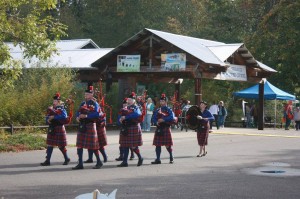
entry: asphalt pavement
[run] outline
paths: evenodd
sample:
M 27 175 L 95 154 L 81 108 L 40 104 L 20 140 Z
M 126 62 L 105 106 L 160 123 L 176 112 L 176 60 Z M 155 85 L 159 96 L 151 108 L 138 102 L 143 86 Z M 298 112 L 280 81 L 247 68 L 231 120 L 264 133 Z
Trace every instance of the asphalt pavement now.
M 300 198 L 300 144 L 300 131 L 268 128 L 263 130 L 240 128 L 224 128 L 210 133 L 207 147 L 208 153 L 206 157 L 196 157 L 199 151 L 195 132 L 190 130 L 187 132 L 173 129 L 174 151 L 175 163 L 169 165 L 168 152 L 162 147 L 162 165 L 150 165 L 155 158 L 155 148 L 152 144 L 153 132 L 143 132 L 144 145 L 140 149 L 141 153 L 144 158 L 144 163 L 141 167 L 137 167 L 137 158 L 129 162 L 129 168 L 120 168 L 116 166 L 119 162 L 114 160 L 118 155 L 118 131 L 112 129 L 107 132 L 109 144 L 106 148 L 110 160 L 99 170 L 92 169 L 95 163 L 89 164 L 84 164 L 85 170 L 71 170 L 77 163 L 76 146 L 76 133 L 68 133 L 68 152 L 72 162 L 68 165 L 63 167 L 63 157 L 58 149 L 54 149 L 51 161 L 51 166 L 43 167 L 39 165 L 45 159 L 45 151 L 41 150 L 16 153 L 0 153 L 0 199 L 21 198 L 74 198 L 79 195 L 98 189 L 102 193 L 109 193 L 117 189 L 116 199 L 128 198 L 133 199 L 141 198 L 145 199 L 184 198 L 220 198 L 224 199 L 239 198 L 293 198 Z M 84 150 L 84 160 L 88 153 Z

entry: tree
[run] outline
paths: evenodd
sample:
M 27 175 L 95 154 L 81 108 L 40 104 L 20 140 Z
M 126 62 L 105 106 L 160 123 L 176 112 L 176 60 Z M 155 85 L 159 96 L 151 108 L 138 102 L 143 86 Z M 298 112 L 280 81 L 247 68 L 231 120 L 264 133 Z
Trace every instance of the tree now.
M 26 0 L 0 0 L 0 64 L 1 68 L 0 79 L 0 88 L 8 88 L 12 86 L 14 81 L 21 75 L 21 62 L 16 61 L 11 59 L 9 48 L 4 42 L 13 42 L 14 45 L 19 45 L 23 51 L 24 57 L 27 58 L 35 56 L 41 60 L 44 60 L 48 58 L 56 51 L 55 47 L 55 43 L 61 36 L 66 35 L 65 31 L 68 28 L 53 17 L 53 13 L 56 12 L 58 0 L 34 0 L 30 1 Z

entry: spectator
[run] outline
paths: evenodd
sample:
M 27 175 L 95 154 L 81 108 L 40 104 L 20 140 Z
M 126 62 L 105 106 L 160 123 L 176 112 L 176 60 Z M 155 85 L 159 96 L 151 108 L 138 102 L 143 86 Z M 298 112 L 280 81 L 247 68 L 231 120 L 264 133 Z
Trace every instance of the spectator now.
M 144 122 L 145 126 L 144 125 L 144 130 L 149 132 L 150 131 L 151 123 L 151 119 L 153 114 L 154 108 L 154 103 L 153 105 L 152 100 L 150 97 L 147 99 L 146 110 L 146 117 Z
M 247 125 L 246 126 L 247 128 L 252 127 L 252 121 L 251 110 L 251 106 L 248 102 L 245 107 L 245 113 L 247 120 Z
M 296 108 L 294 112 L 294 118 L 296 131 L 298 131 L 300 128 L 300 107 L 299 106 L 297 107 Z
M 289 127 L 291 123 L 292 118 L 293 120 L 292 105 L 292 101 L 290 101 L 284 106 L 284 110 L 285 126 L 285 130 L 289 130 Z
M 218 107 L 218 128 L 219 126 L 218 130 L 220 128 L 224 128 L 224 125 L 227 114 L 227 111 L 225 107 L 224 106 L 224 102 L 222 101 L 220 101 Z
M 210 106 L 209 111 L 214 117 L 214 120 L 211 120 L 210 121 L 210 129 L 212 129 L 212 125 L 213 121 L 215 121 L 215 122 L 217 129 L 219 129 L 218 122 L 218 106 L 216 102 L 215 102 Z

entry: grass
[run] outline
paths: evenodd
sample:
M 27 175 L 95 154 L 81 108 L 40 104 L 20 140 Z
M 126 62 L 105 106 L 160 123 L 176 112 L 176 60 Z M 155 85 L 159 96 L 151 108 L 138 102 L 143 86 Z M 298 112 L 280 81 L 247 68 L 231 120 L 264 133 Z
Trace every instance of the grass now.
M 11 135 L 3 131 L 0 131 L 0 152 L 10 152 L 8 151 L 16 152 L 32 150 L 40 150 L 46 148 L 46 143 L 45 138 L 40 135 L 40 133 L 32 133 L 28 132 L 31 130 L 27 129 Z

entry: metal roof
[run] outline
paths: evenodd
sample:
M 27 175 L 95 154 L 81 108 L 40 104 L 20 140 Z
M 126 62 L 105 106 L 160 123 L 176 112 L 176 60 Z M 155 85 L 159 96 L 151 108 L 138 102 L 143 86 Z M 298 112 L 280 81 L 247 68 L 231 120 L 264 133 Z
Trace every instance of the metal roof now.
M 207 63 L 216 64 L 221 66 L 225 66 L 226 64 L 215 55 L 208 47 L 209 46 L 225 45 L 225 43 L 208 40 L 191 37 L 180 35 L 170 33 L 166 32 L 149 29 L 145 29 L 151 32 L 157 36 L 165 40 L 190 54 L 199 59 Z
M 56 48 L 59 50 L 66 50 L 81 49 L 85 48 L 92 49 L 100 49 L 100 48 L 95 42 L 90 39 L 75 39 L 73 40 L 60 40 L 56 42 Z M 11 42 L 5 42 L 5 43 L 9 48 L 11 53 L 12 52 L 23 52 L 19 45 L 16 45 L 16 46 Z
M 112 48 L 102 48 L 100 49 L 88 49 L 66 50 L 61 50 L 57 52 L 60 54 L 55 54 L 50 57 L 47 61 L 40 61 L 35 57 L 34 57 L 30 59 L 24 59 L 22 52 L 11 52 L 11 56 L 16 60 L 21 60 L 24 68 L 38 67 L 61 67 L 61 66 L 69 68 L 90 68 L 92 63 L 94 62 L 112 50 Z
M 256 60 L 256 61 L 261 68 L 266 71 L 273 72 L 277 72 L 277 71 L 270 67 Z
M 61 40 L 56 42 L 56 46 L 58 50 L 58 54 L 54 54 L 46 61 L 41 61 L 35 57 L 28 59 L 23 57 L 23 52 L 19 45 L 14 46 L 13 42 L 8 42 L 4 43 L 10 48 L 10 54 L 13 59 L 22 61 L 24 68 L 29 68 L 38 66 L 41 67 L 62 67 L 60 66 L 71 68 L 90 68 L 91 64 L 112 50 L 112 48 L 100 48 L 95 42 L 90 39 L 77 39 L 73 40 Z
M 244 44 L 241 43 L 237 43 L 239 44 L 228 44 L 213 46 L 208 46 L 208 50 L 209 48 L 220 60 L 224 62 L 229 57 Z

